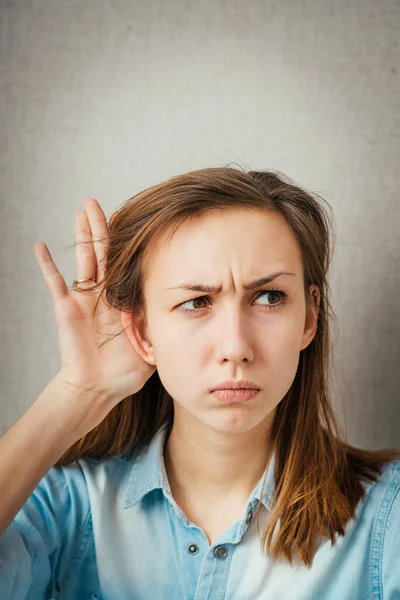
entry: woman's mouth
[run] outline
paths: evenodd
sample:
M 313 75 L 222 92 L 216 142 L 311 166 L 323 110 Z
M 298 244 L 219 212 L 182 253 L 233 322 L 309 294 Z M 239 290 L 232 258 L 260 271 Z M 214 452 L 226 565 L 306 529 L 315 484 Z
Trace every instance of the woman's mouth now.
M 221 389 L 211 392 L 216 398 L 222 402 L 240 402 L 245 403 L 252 399 L 258 394 L 260 390 L 256 389 L 245 389 Z

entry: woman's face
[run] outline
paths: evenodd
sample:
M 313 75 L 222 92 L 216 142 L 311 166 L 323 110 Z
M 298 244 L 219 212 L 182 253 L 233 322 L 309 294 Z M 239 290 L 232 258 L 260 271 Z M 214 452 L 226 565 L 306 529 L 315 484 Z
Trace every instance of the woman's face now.
M 180 227 L 168 246 L 164 234 L 150 250 L 149 270 L 144 286 L 144 292 L 147 311 L 147 329 L 144 335 L 149 362 L 155 365 L 162 383 L 174 400 L 175 407 L 185 418 L 197 420 L 208 427 L 220 432 L 245 433 L 271 419 L 272 413 L 291 386 L 297 370 L 300 351 L 310 343 L 315 333 L 314 323 L 307 323 L 300 250 L 295 237 L 283 217 L 259 211 L 244 210 L 214 213 L 196 218 Z M 261 389 L 249 403 L 221 402 L 209 389 L 225 381 L 248 379 Z M 244 289 L 246 284 L 279 272 L 287 272 L 251 290 Z M 221 287 L 220 293 L 182 289 L 183 284 Z

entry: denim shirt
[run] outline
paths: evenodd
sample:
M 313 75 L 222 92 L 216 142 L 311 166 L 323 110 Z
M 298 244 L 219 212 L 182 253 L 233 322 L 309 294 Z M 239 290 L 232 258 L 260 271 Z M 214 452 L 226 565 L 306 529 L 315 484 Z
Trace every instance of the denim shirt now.
M 164 465 L 163 453 L 166 431 L 165 425 L 157 433 L 148 447 L 125 456 L 98 460 L 80 459 L 66 467 L 50 469 L 0 538 L 0 600 L 90 600 L 268 600 L 272 598 L 300 600 L 400 600 L 400 459 L 386 464 L 377 482 L 365 484 L 366 497 L 356 508 L 356 518 L 347 523 L 345 536 L 339 536 L 334 547 L 326 537 L 318 539 L 311 569 L 296 559 L 292 565 L 282 560 L 273 562 L 262 550 L 254 512 L 260 502 L 259 523 L 261 533 L 271 512 L 271 499 L 274 488 L 274 455 L 268 467 L 263 494 L 261 498 L 262 476 L 245 504 L 241 519 L 224 532 L 210 545 L 202 529 L 188 519 L 172 497 Z

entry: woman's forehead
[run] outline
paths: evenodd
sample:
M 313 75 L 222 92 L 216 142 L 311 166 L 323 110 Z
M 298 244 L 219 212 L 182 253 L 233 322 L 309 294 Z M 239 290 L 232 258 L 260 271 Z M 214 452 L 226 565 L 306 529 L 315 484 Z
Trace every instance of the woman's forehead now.
M 249 212 L 250 214 L 209 215 L 183 224 L 178 228 L 170 240 L 167 231 L 161 236 L 148 255 L 148 276 L 167 287 L 179 286 L 182 281 L 195 279 L 211 284 L 210 278 L 226 277 L 230 273 L 235 273 L 237 277 L 245 282 L 253 278 L 278 271 L 299 272 L 301 265 L 301 255 L 297 240 L 283 217 L 273 215 L 257 214 Z

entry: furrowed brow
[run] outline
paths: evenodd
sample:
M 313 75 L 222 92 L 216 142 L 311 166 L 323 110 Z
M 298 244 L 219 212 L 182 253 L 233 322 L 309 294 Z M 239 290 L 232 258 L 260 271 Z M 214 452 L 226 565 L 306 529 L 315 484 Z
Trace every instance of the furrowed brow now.
M 198 283 L 184 282 L 176 286 L 167 288 L 167 290 L 171 290 L 180 289 L 204 293 L 213 293 L 217 294 L 221 292 L 223 286 L 211 286 Z M 243 285 L 243 288 L 247 290 L 252 290 L 267 284 L 282 275 L 288 275 L 295 276 L 296 274 L 291 272 L 282 271 L 276 272 L 264 277 L 254 280 Z

